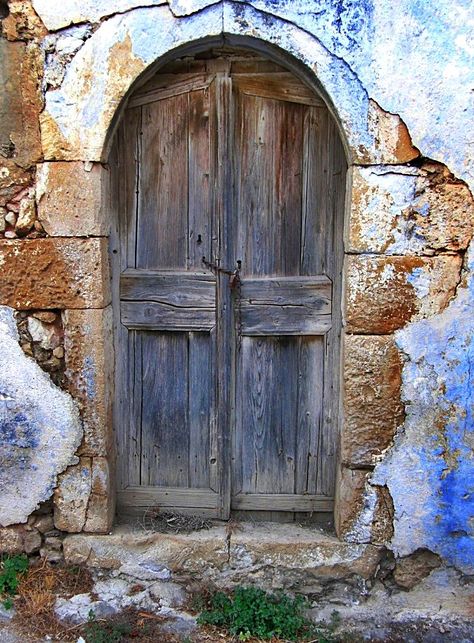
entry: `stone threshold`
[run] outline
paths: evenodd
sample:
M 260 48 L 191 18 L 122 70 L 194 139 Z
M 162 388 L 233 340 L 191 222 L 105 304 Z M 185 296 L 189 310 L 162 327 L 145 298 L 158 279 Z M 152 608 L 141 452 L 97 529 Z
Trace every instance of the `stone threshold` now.
M 382 548 L 367 544 L 346 543 L 315 528 L 275 523 L 241 523 L 233 527 L 229 525 L 216 526 L 187 534 L 160 533 L 129 525 L 117 525 L 109 535 L 77 534 L 67 536 L 63 542 L 65 561 L 70 564 L 84 564 L 91 567 L 106 569 L 148 580 L 175 580 L 225 588 L 241 584 L 254 584 L 270 589 L 279 588 L 310 593 L 312 588 L 337 580 L 356 578 L 367 580 L 374 576 L 382 555 Z

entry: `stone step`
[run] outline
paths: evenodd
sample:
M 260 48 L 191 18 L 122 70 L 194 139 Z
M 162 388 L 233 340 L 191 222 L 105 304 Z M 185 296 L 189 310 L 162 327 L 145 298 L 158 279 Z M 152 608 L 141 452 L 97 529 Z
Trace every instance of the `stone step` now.
M 382 554 L 381 548 L 366 544 L 345 543 L 314 528 L 270 523 L 243 523 L 231 530 L 225 526 L 217 526 L 187 534 L 158 533 L 126 525 L 117 526 L 109 535 L 81 534 L 67 536 L 64 541 L 64 554 L 67 563 L 109 569 L 145 580 L 161 580 L 196 581 L 223 587 L 256 583 L 267 588 L 300 589 L 323 585 L 327 582 L 353 578 L 366 580 L 373 577 Z

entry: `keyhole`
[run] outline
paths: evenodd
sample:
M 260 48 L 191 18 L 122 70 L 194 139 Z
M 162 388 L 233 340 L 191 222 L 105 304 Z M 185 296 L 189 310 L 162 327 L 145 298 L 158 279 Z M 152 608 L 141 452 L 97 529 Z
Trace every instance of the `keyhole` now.
M 199 245 L 202 243 L 202 239 L 201 234 L 198 234 L 196 243 Z

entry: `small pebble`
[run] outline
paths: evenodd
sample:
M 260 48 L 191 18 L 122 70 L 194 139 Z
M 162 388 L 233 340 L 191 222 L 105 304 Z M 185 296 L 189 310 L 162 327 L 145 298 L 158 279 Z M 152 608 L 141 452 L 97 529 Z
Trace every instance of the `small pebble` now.
M 43 322 L 47 323 L 51 323 L 55 321 L 57 317 L 56 313 L 49 311 L 40 311 L 33 313 L 33 317 Z
M 18 213 L 20 209 L 20 203 L 10 202 L 7 205 L 7 209 L 15 213 Z
M 13 226 L 15 225 L 17 218 L 17 217 L 16 213 L 12 211 L 8 211 L 4 218 L 6 223 Z
M 13 239 L 17 238 L 17 234 L 12 230 L 7 230 L 4 234 L 5 238 L 9 239 Z
M 53 350 L 53 354 L 55 358 L 62 359 L 64 356 L 64 348 L 61 346 L 59 346 Z

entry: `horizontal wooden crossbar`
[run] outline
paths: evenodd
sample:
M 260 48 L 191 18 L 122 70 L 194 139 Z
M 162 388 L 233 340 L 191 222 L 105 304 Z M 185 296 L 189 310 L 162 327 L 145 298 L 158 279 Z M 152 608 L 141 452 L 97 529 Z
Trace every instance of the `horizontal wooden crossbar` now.
M 334 499 L 329 497 L 320 495 L 274 494 L 236 494 L 231 501 L 231 508 L 235 510 L 252 510 L 275 511 L 306 512 L 329 512 L 333 511 L 334 505 Z
M 165 487 L 129 487 L 118 492 L 117 497 L 119 506 L 152 507 L 195 508 L 217 509 L 219 504 L 219 494 L 208 489 L 197 489 Z

